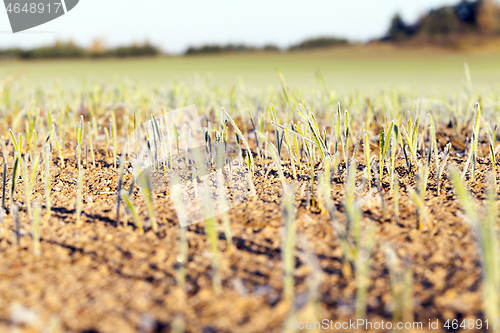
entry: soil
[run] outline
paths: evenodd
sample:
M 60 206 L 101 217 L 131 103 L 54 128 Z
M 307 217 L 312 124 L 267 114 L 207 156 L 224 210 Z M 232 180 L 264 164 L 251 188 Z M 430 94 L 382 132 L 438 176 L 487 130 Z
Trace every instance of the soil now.
M 15 199 L 21 206 L 19 215 L 20 227 L 18 244 L 14 219 L 8 213 L 0 224 L 0 332 L 16 328 L 28 332 L 38 332 L 51 326 L 69 332 L 169 332 L 183 325 L 186 332 L 282 332 L 292 317 L 305 322 L 311 318 L 308 300 L 313 279 L 320 277 L 318 321 L 325 318 L 334 322 L 355 319 L 356 278 L 353 272 L 346 268 L 338 240 L 332 228 L 330 217 L 314 204 L 308 191 L 297 191 L 294 197 L 297 208 L 297 237 L 294 303 L 288 302 L 282 296 L 281 238 L 283 225 L 281 208 L 282 186 L 276 169 L 266 172 L 272 160 L 254 155 L 256 167 L 254 179 L 256 195 L 248 195 L 244 201 L 229 211 L 235 249 L 228 251 L 222 225 L 219 224 L 220 273 L 223 289 L 217 294 L 213 288 L 209 247 L 203 223 L 189 225 L 187 234 L 189 243 L 186 288 L 182 291 L 176 283 L 179 223 L 168 189 L 154 191 L 155 210 L 159 226 L 157 235 L 146 222 L 146 232 L 141 234 L 130 217 L 125 225 L 123 209 L 120 222 L 116 221 L 116 195 L 117 173 L 101 142 L 96 158 L 97 168 L 85 167 L 82 226 L 75 226 L 76 169 L 73 145 L 67 144 L 66 167 L 62 169 L 54 151 L 52 168 L 52 210 L 50 218 L 43 209 L 41 228 L 41 255 L 34 254 L 30 220 L 25 212 L 22 179 L 18 184 Z M 394 214 L 394 199 L 388 187 L 388 175 L 384 172 L 383 206 L 378 191 L 363 202 L 363 225 L 373 225 L 377 243 L 371 258 L 371 276 L 367 301 L 367 319 L 373 322 L 391 321 L 393 303 L 388 269 L 382 248 L 390 244 L 413 278 L 413 320 L 423 322 L 424 331 L 429 320 L 440 320 L 439 329 L 432 332 L 445 331 L 442 324 L 448 319 L 483 319 L 481 268 L 474 233 L 463 217 L 446 172 L 443 177 L 442 194 L 438 196 L 432 167 L 425 200 L 429 218 L 425 229 L 417 230 L 417 212 L 404 187 L 415 185 L 415 176 L 407 174 L 403 158 L 398 158 L 397 166 L 401 187 L 399 224 Z M 491 168 L 485 143 L 481 143 L 477 178 L 470 188 L 478 198 L 484 198 L 485 179 Z M 453 141 L 448 165 L 463 166 L 465 137 L 451 137 L 448 128 L 440 131 L 441 149 L 448 140 Z M 343 182 L 333 179 L 333 196 L 340 222 L 344 224 Z M 43 169 L 33 188 L 33 201 L 44 202 Z M 136 186 L 132 196 L 142 218 L 146 220 L 147 212 L 140 191 Z M 319 263 L 321 274 L 315 273 L 303 256 L 311 251 Z M 310 172 L 304 167 L 296 181 L 307 190 Z M 361 151 L 358 157 L 357 180 L 360 185 L 364 162 Z M 134 174 L 126 167 L 123 188 L 128 190 Z M 292 182 L 290 167 L 284 156 L 285 177 Z M 24 320 L 14 316 L 15 311 L 25 313 Z M 372 152 L 379 151 L 374 139 Z M 10 153 L 8 176 L 12 158 Z

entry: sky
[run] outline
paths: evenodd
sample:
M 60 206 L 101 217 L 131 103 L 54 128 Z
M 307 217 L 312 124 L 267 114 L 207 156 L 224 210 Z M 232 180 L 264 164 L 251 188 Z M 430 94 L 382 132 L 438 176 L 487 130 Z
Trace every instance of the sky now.
M 79 44 L 88 47 L 95 39 L 102 39 L 110 47 L 148 40 L 151 43 L 170 53 L 181 53 L 189 47 L 210 44 L 242 43 L 257 46 L 271 44 L 286 47 L 310 37 L 329 36 L 344 37 L 354 41 L 364 41 L 384 35 L 394 14 L 398 12 L 409 22 L 413 22 L 428 9 L 438 6 L 458 2 L 447 0 L 385 0 L 381 1 L 365 0 L 251 0 L 182 0 L 178 1 L 160 0 L 81 0 L 75 8 L 57 19 L 26 31 L 13 34 L 4 8 L 0 8 L 0 48 L 16 46 L 26 48 L 50 44 L 57 40 L 72 40 Z

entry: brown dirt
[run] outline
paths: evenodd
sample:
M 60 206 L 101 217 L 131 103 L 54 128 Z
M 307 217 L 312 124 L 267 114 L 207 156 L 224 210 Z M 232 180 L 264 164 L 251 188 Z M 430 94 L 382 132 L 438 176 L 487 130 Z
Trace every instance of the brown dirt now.
M 0 332 L 15 327 L 34 332 L 49 326 L 50 318 L 59 318 L 64 332 L 100 332 L 171 331 L 175 316 L 183 316 L 186 332 L 282 332 L 292 306 L 282 299 L 281 244 L 281 185 L 276 171 L 271 171 L 265 180 L 263 176 L 270 161 L 255 157 L 256 167 L 255 185 L 258 196 L 248 198 L 229 212 L 236 250 L 228 252 L 223 231 L 219 227 L 220 269 L 223 291 L 216 295 L 213 290 L 207 240 L 202 223 L 188 226 L 189 249 L 186 292 L 176 286 L 178 221 L 168 189 L 155 192 L 155 207 L 159 224 L 158 235 L 149 229 L 142 235 L 130 224 L 116 223 L 115 211 L 117 172 L 102 150 L 98 152 L 97 169 L 85 168 L 83 226 L 76 227 L 74 214 L 77 172 L 73 154 L 68 146 L 67 168 L 61 169 L 55 153 L 52 168 L 52 214 L 50 219 L 44 214 L 41 230 L 41 256 L 34 256 L 30 222 L 23 206 L 20 211 L 21 234 L 20 245 L 16 244 L 14 220 L 8 214 L 0 225 Z M 483 318 L 481 271 L 474 235 L 470 227 L 460 216 L 461 211 L 445 171 L 442 195 L 437 196 L 433 169 L 430 174 L 426 201 L 431 223 L 423 230 L 416 230 L 417 218 L 416 209 L 406 194 L 405 185 L 414 185 L 414 177 L 406 174 L 404 160 L 399 157 L 397 170 L 401 180 L 400 225 L 395 222 L 392 196 L 384 179 L 384 211 L 377 193 L 362 206 L 364 215 L 363 224 L 373 224 L 377 237 L 377 245 L 373 255 L 368 301 L 368 318 L 372 321 L 391 321 L 391 295 L 388 271 L 381 246 L 389 243 L 412 271 L 413 279 L 415 321 L 439 320 L 442 332 L 442 322 L 448 319 Z M 322 270 L 320 293 L 320 317 L 335 321 L 343 321 L 353 317 L 356 288 L 354 276 L 343 268 L 341 248 L 330 224 L 329 216 L 307 202 L 305 192 L 296 194 L 298 238 L 305 238 L 308 246 L 317 257 Z M 304 315 L 308 307 L 303 306 L 313 271 L 298 256 L 304 251 L 300 242 L 297 247 L 296 294 L 296 319 Z M 11 320 L 11 309 L 15 302 L 39 314 L 39 323 L 34 325 L 18 325 Z M 471 186 L 477 197 L 484 197 L 485 174 L 492 168 L 487 157 L 479 161 L 479 177 Z M 458 137 L 452 148 L 448 165 L 466 162 L 460 142 L 465 142 Z M 339 219 L 343 222 L 342 183 L 334 183 L 334 199 L 339 211 Z M 32 200 L 44 201 L 42 175 L 38 176 Z M 132 195 L 142 217 L 148 216 L 142 198 L 137 187 Z M 299 184 L 308 184 L 310 172 L 304 170 L 300 172 Z M 24 202 L 22 180 L 15 195 L 16 201 Z M 124 188 L 130 187 L 132 175 L 127 169 Z M 357 172 L 360 180 L 364 163 L 361 157 L 357 161 L 360 165 Z M 284 162 L 288 181 L 291 174 Z

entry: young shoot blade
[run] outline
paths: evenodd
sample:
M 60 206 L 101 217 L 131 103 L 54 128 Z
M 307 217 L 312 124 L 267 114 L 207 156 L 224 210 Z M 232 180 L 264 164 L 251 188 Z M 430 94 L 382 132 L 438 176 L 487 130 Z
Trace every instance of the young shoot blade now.
M 296 220 L 296 212 L 291 189 L 287 187 L 284 187 L 283 192 L 282 207 L 282 211 L 284 223 L 284 228 L 282 246 L 283 277 L 283 292 L 285 299 L 292 300 L 294 295 L 294 281 L 295 259 Z

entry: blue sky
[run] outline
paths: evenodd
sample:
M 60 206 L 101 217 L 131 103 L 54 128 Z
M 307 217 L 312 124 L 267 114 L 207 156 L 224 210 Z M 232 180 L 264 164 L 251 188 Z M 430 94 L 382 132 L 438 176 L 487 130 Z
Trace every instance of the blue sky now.
M 246 0 L 187 0 L 173 1 L 151 0 L 81 0 L 76 7 L 65 15 L 53 21 L 21 33 L 12 34 L 5 9 L 0 7 L 0 48 L 14 46 L 29 47 L 53 43 L 56 39 L 65 40 L 71 39 L 87 47 L 94 39 L 103 38 L 107 46 L 113 46 L 148 40 L 168 52 L 177 53 L 184 51 L 190 45 L 200 45 L 208 43 L 244 43 L 259 46 L 270 43 L 285 47 L 309 37 L 322 36 L 341 36 L 358 41 L 363 41 L 383 35 L 394 13 L 400 12 L 406 20 L 413 21 L 430 8 L 445 4 L 455 3 L 458 1 L 440 0 L 385 0 L 381 1 L 365 0 L 342 1 L 338 0 Z

